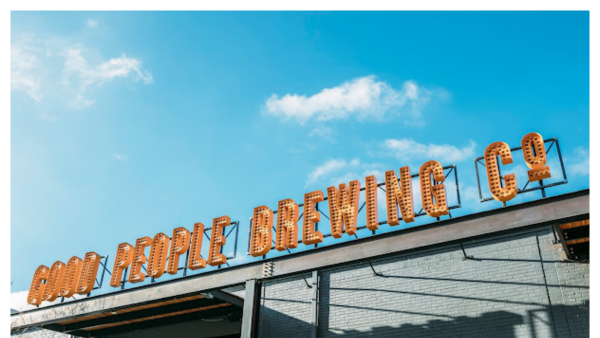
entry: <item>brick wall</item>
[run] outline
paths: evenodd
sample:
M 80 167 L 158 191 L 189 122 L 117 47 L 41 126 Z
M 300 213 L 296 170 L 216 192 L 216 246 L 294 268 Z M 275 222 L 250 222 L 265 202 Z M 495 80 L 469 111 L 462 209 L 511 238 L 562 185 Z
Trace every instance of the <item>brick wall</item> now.
M 463 242 L 467 254 L 473 256 L 473 260 L 464 260 L 460 245 L 450 245 L 397 256 L 383 260 L 372 260 L 373 268 L 384 276 L 375 276 L 368 263 L 354 264 L 320 271 L 318 337 L 487 337 L 589 337 L 589 264 L 559 262 L 558 246 L 553 244 L 554 237 L 549 227 L 516 234 Z M 310 337 L 312 329 L 310 324 L 312 291 L 301 277 L 311 281 L 310 273 L 305 275 L 267 281 L 263 284 L 259 323 L 259 337 Z
M 18 331 L 11 331 L 11 337 L 14 338 L 18 337 L 23 338 L 74 338 L 74 336 L 53 331 L 40 328 L 31 328 Z
M 262 284 L 260 307 L 259 312 L 259 337 L 310 337 L 312 328 L 310 324 L 312 311 L 311 303 L 312 297 L 312 290 L 306 284 L 305 279 L 310 283 L 312 279 L 311 274 L 303 274 L 291 278 L 279 279 L 273 282 L 268 281 Z

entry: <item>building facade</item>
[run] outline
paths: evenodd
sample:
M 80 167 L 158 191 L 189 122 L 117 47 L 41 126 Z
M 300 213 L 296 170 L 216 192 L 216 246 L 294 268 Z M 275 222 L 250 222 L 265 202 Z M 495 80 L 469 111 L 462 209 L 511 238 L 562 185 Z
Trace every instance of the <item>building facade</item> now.
M 81 337 L 371 337 L 589 337 L 589 262 L 584 245 L 589 250 L 589 190 L 585 190 L 485 212 L 441 221 L 431 224 L 362 239 L 175 280 L 88 298 L 11 315 L 14 336 L 37 337 L 48 330 Z M 572 238 L 575 229 L 587 229 L 588 237 Z

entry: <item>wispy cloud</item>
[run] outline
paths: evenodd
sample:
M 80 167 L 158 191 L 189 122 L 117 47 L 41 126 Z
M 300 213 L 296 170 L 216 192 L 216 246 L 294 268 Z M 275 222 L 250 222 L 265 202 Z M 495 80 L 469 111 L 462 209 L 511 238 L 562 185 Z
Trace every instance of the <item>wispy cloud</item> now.
M 319 137 L 329 142 L 334 143 L 335 143 L 335 131 L 331 128 L 327 126 L 322 125 L 318 125 L 309 132 L 308 136 L 311 137 Z
M 366 163 L 357 158 L 351 160 L 339 159 L 330 159 L 321 164 L 308 174 L 306 184 L 307 187 L 311 186 L 324 185 L 330 186 L 349 182 L 356 179 L 361 180 L 370 175 L 374 175 L 379 179 L 384 179 L 383 171 L 380 170 L 382 166 L 378 163 Z
M 579 176 L 585 176 L 589 175 L 590 164 L 589 161 L 589 150 L 583 147 L 579 147 L 574 150 L 574 155 L 566 159 L 569 163 L 568 167 L 567 174 L 571 174 Z
M 94 104 L 95 100 L 87 97 L 87 92 L 91 86 L 99 85 L 116 78 L 128 78 L 148 84 L 153 81 L 151 73 L 143 69 L 142 62 L 138 59 L 128 57 L 124 54 L 117 58 L 113 58 L 107 61 L 94 65 L 90 65 L 88 61 L 84 56 L 82 50 L 77 48 L 71 48 L 66 53 L 66 58 L 63 69 L 64 83 L 74 89 L 75 94 L 74 98 L 70 101 L 70 105 L 75 108 L 80 109 L 88 107 Z
M 153 81 L 152 74 L 144 68 L 141 59 L 123 55 L 106 60 L 99 56 L 101 52 L 88 49 L 79 44 L 58 37 L 36 38 L 29 37 L 25 39 L 16 38 L 11 47 L 11 90 L 16 91 L 23 91 L 32 99 L 38 102 L 47 99 L 56 103 L 78 109 L 86 108 L 95 105 L 95 91 L 103 85 L 118 78 L 148 84 Z M 50 102 L 45 102 L 45 107 L 47 110 Z M 55 107 L 59 109 L 64 107 Z
M 484 210 L 489 208 L 493 206 L 494 202 L 487 202 L 488 204 L 480 202 L 479 191 L 477 187 L 468 185 L 460 187 L 461 193 L 461 208 L 470 212 L 475 212 Z M 486 184 L 487 183 L 483 182 L 483 189 L 486 190 Z M 483 197 L 489 197 L 490 195 Z
M 346 119 L 352 116 L 362 119 L 370 118 L 379 119 L 392 115 L 403 115 L 407 117 L 405 123 L 418 123 L 423 108 L 435 97 L 442 97 L 447 95 L 443 89 L 432 90 L 422 87 L 413 81 L 406 81 L 400 89 L 395 89 L 387 83 L 377 80 L 375 76 L 370 75 L 345 82 L 338 86 L 324 89 L 318 93 L 310 96 L 289 93 L 280 97 L 275 93 L 265 101 L 265 113 L 287 120 L 293 119 L 301 123 L 311 120 L 323 121 L 341 119 Z
M 99 22 L 98 20 L 88 19 L 86 22 L 87 27 L 90 28 L 96 28 L 98 26 Z
M 127 161 L 127 156 L 123 155 L 124 154 L 115 153 L 114 156 L 117 160 L 122 161 Z
M 33 100 L 38 101 L 42 99 L 40 92 L 41 80 L 36 71 L 38 60 L 33 50 L 26 47 L 21 47 L 13 45 L 11 48 L 11 90 L 21 90 L 27 93 Z
M 461 148 L 452 145 L 444 144 L 436 144 L 430 143 L 428 144 L 420 143 L 412 139 L 388 139 L 384 141 L 382 146 L 387 154 L 403 162 L 411 160 L 423 159 L 426 160 L 435 160 L 443 162 L 458 162 L 475 157 L 476 142 L 470 141 L 469 145 Z
M 348 162 L 342 159 L 332 159 L 317 167 L 311 172 L 309 173 L 307 181 L 307 185 L 317 182 L 321 178 L 330 174 L 335 173 L 348 166 Z
M 54 113 L 44 112 L 43 111 L 40 115 L 40 116 L 43 120 L 50 121 L 54 121 L 58 120 L 58 115 Z

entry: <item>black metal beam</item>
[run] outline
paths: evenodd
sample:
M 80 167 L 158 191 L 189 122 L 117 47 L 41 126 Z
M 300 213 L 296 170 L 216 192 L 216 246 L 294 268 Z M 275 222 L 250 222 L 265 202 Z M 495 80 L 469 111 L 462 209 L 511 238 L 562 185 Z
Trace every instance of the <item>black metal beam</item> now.
M 211 290 L 207 292 L 211 294 L 214 296 L 214 297 L 228 303 L 232 304 L 241 308 L 244 304 L 244 300 L 241 298 L 232 294 L 216 289 L 218 290 Z
M 67 324 L 62 326 L 60 330 L 62 332 L 68 333 L 77 330 L 81 330 L 101 325 L 110 324 L 126 321 L 133 320 L 159 315 L 186 310 L 226 303 L 219 299 L 214 299 L 203 298 L 194 300 L 182 302 L 133 311 L 120 314 L 117 313 L 109 316 Z
M 222 316 L 225 317 L 223 320 L 229 321 L 229 317 L 235 318 L 233 317 L 240 318 L 233 315 L 242 310 L 240 308 L 233 306 L 226 306 L 198 312 L 194 312 L 171 317 L 162 318 L 139 322 L 137 323 L 127 324 L 101 329 L 88 331 L 91 337 L 104 337 L 116 334 L 138 330 L 150 329 L 162 326 L 182 323 L 190 321 L 206 319 L 211 319 Z

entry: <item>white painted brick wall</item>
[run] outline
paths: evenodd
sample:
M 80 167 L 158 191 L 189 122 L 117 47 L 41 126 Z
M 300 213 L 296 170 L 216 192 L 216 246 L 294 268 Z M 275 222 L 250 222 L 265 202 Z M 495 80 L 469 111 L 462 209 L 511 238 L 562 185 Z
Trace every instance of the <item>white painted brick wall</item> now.
M 319 320 L 319 337 L 505 337 L 589 337 L 589 264 L 559 262 L 557 246 L 552 244 L 553 236 L 549 228 L 539 229 L 528 233 L 463 243 L 468 255 L 474 256 L 474 260 L 462 260 L 463 255 L 458 244 L 372 262 L 374 268 L 385 277 L 375 276 L 367 263 L 356 264 L 320 271 Z M 300 276 L 264 282 L 259 323 L 259 337 L 310 337 L 311 299 L 312 293 Z M 312 276 L 305 274 L 309 284 Z
M 261 293 L 262 293 L 261 304 L 259 311 L 259 337 L 310 337 L 311 302 L 312 294 L 312 289 L 307 286 L 304 277 L 309 284 L 312 279 L 310 273 L 289 278 L 281 279 L 272 282 L 268 281 L 263 283 Z M 294 320 L 287 320 L 292 317 Z
M 29 328 L 31 329 L 26 329 L 22 331 L 11 331 L 11 337 L 14 338 L 18 337 L 21 338 L 76 338 L 73 336 L 49 330 L 37 328 Z

